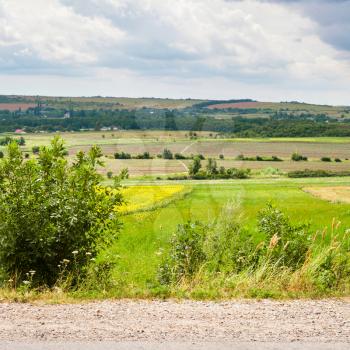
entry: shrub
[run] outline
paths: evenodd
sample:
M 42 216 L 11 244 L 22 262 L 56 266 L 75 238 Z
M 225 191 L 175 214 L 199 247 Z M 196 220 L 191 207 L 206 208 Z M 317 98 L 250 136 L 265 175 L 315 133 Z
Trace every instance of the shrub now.
M 217 168 L 217 164 L 215 160 L 211 158 L 208 158 L 207 164 L 206 167 L 207 175 L 212 176 L 218 173 Z
M 152 157 L 151 157 L 149 152 L 146 151 L 144 152 L 143 153 L 136 156 L 135 158 L 138 159 L 152 159 Z
M 308 159 L 307 157 L 300 154 L 296 152 L 294 152 L 291 157 L 291 160 L 296 161 L 307 161 Z
M 317 177 L 333 177 L 350 176 L 350 172 L 349 171 L 345 171 L 335 172 L 323 170 L 312 170 L 306 169 L 304 170 L 300 170 L 288 172 L 287 176 L 291 178 L 296 178 Z
M 107 174 L 107 178 L 110 179 L 113 177 L 113 172 L 112 171 L 108 171 Z
M 220 154 L 219 157 L 219 159 L 223 160 L 224 159 L 224 155 L 222 154 Z
M 25 161 L 18 145 L 14 142 L 9 145 L 6 157 L 0 162 L 0 264 L 7 276 L 12 277 L 16 275 L 21 281 L 30 270 L 35 271 L 34 282 L 52 286 L 62 274 L 62 269 L 68 273 L 79 267 L 83 269 L 104 245 L 109 243 L 117 233 L 119 228 L 115 208 L 123 202 L 120 193 L 116 190 L 98 187 L 101 179 L 95 167 L 102 164 L 99 159 L 102 153 L 98 147 L 92 147 L 88 153 L 79 152 L 72 165 L 64 158 L 65 150 L 61 139 L 55 138 L 49 147 L 42 147 L 38 158 Z
M 163 159 L 173 159 L 173 155 L 171 151 L 168 149 L 164 149 L 162 155 Z
M 189 175 L 191 175 L 192 176 L 197 174 L 201 168 L 201 159 L 199 157 L 195 157 L 189 167 Z
M 170 243 L 170 252 L 167 259 L 159 266 L 158 277 L 162 284 L 176 284 L 184 280 L 192 277 L 196 273 L 206 257 L 204 251 L 205 227 L 199 223 L 188 223 L 183 225 L 179 225 L 177 230 L 173 236 Z
M 326 162 L 331 162 L 332 161 L 330 157 L 323 157 L 322 156 L 321 161 Z
M 128 153 L 120 152 L 119 154 L 118 152 L 114 154 L 114 158 L 117 159 L 131 159 L 131 155 Z
M 337 162 L 341 162 L 343 161 L 339 158 L 335 158 L 334 161 Z
M 0 158 L 1 160 L 4 156 L 4 152 L 2 151 L 0 151 Z
M 301 225 L 293 226 L 283 212 L 269 204 L 266 208 L 260 211 L 258 215 L 258 228 L 260 232 L 265 235 L 265 243 L 266 257 L 272 260 L 274 264 L 291 268 L 296 270 L 305 260 L 309 244 L 308 239 L 310 239 L 309 226 L 307 225 Z
M 33 146 L 32 149 L 32 153 L 34 154 L 38 154 L 40 150 L 40 147 L 38 146 Z
M 186 159 L 186 156 L 183 155 L 179 153 L 175 153 L 174 158 L 177 159 L 181 160 Z

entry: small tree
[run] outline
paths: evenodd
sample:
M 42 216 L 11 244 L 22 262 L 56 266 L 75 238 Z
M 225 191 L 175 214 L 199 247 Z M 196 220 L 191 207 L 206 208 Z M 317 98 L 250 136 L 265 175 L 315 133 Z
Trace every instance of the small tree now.
M 208 158 L 207 167 L 206 165 L 207 174 L 211 176 L 214 175 L 218 173 L 217 168 L 217 164 L 215 160 L 211 158 Z
M 162 156 L 164 160 L 165 159 L 173 159 L 173 155 L 171 151 L 168 149 L 164 149 L 163 152 Z
M 15 276 L 22 280 L 30 270 L 35 271 L 34 282 L 50 285 L 54 284 L 60 275 L 63 267 L 67 271 L 86 266 L 101 247 L 110 242 L 118 231 L 118 224 L 115 208 L 122 203 L 122 197 L 117 189 L 100 187 L 101 176 L 97 171 L 97 166 L 102 164 L 99 159 L 102 154 L 100 149 L 95 146 L 86 154 L 79 152 L 71 165 L 64 156 L 65 150 L 61 138 L 55 138 L 49 147 L 42 147 L 38 158 L 25 161 L 17 143 L 13 142 L 8 146 L 7 155 L 0 163 L 0 265 L 4 273 L 9 277 Z
M 194 158 L 191 164 L 190 163 L 189 171 L 189 175 L 191 175 L 192 176 L 197 174 L 201 168 L 201 159 L 198 157 L 194 157 Z
M 40 150 L 40 147 L 38 146 L 33 146 L 32 149 L 32 153 L 34 154 L 38 154 Z
M 297 152 L 294 152 L 291 157 L 291 160 L 296 161 L 307 161 L 308 159 L 307 157 L 302 155 Z

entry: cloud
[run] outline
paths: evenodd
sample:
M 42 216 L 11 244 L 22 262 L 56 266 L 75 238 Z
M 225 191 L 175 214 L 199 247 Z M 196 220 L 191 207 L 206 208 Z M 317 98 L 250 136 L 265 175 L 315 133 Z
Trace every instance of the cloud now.
M 250 86 L 255 89 L 263 89 L 267 86 L 286 89 L 288 86 L 304 90 L 323 85 L 334 88 L 345 85 L 346 80 L 350 78 L 350 59 L 348 53 L 349 39 L 342 29 L 348 27 L 349 1 L 315 1 L 197 0 L 73 0 L 0 0 L 0 74 L 18 74 L 58 76 L 95 78 L 96 82 L 103 75 L 103 81 L 108 78 L 118 80 L 119 73 L 142 86 L 148 81 L 153 84 L 157 81 L 162 81 L 161 86 L 167 86 L 166 91 L 180 93 L 180 81 L 194 88 L 206 81 L 213 94 L 220 90 L 216 84 L 220 81 L 223 86 Z M 101 72 L 108 72 L 107 78 Z M 150 90 L 145 89 L 145 96 Z
M 286 4 L 301 12 L 309 17 L 318 24 L 318 33 L 322 40 L 340 50 L 350 51 L 350 37 L 348 34 L 350 30 L 350 23 L 349 19 L 350 13 L 350 0 L 308 0 L 304 1 L 300 0 L 262 0 L 262 2 L 268 2 L 273 3 Z

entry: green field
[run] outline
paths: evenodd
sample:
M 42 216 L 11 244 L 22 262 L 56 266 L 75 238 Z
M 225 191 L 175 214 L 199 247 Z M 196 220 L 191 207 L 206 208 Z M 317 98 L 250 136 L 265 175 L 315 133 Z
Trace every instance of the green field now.
M 109 297 L 192 297 L 196 298 L 269 297 L 311 297 L 348 295 L 350 291 L 347 286 L 341 285 L 326 289 L 315 285 L 312 278 L 304 280 L 289 269 L 281 270 L 284 281 L 277 276 L 261 279 L 245 270 L 246 275 L 209 273 L 204 263 L 203 268 L 207 275 L 198 274 L 184 284 L 172 285 L 161 284 L 158 275 L 160 265 L 169 254 L 172 238 L 179 225 L 198 222 L 204 225 L 216 222 L 227 205 L 231 203 L 237 208 L 234 214 L 246 235 L 252 236 L 257 248 L 264 238 L 258 230 L 258 213 L 270 203 L 283 212 L 294 225 L 306 224 L 310 225 L 309 233 L 324 232 L 322 241 L 315 240 L 317 249 L 329 248 L 334 238 L 334 224 L 340 222 L 338 232 L 345 244 L 350 244 L 348 233 L 350 228 L 350 204 L 324 200 L 309 193 L 313 188 L 341 186 L 344 190 L 341 196 L 348 196 L 350 177 L 289 179 L 284 175 L 287 171 L 307 168 L 317 170 L 348 171 L 350 167 L 350 139 L 334 138 L 286 139 L 221 139 L 210 133 L 200 132 L 195 139 L 190 139 L 187 132 L 141 131 L 112 131 L 106 132 L 59 133 L 64 140 L 69 153 L 69 160 L 73 160 L 79 150 L 88 151 L 93 144 L 101 146 L 105 166 L 98 169 L 104 176 L 108 170 L 116 174 L 123 168 L 128 167 L 131 177 L 122 181 L 122 192 L 127 202 L 120 212 L 119 216 L 122 228 L 117 239 L 97 256 L 97 263 L 113 265 L 109 277 L 104 280 L 108 286 L 102 287 L 95 281 L 90 289 L 84 285 L 69 295 L 92 298 Z M 154 156 L 166 149 L 186 155 L 199 154 L 217 159 L 218 166 L 242 168 L 249 168 L 253 170 L 251 178 L 243 180 L 205 180 L 169 181 L 166 176 L 172 174 L 186 173 L 192 160 L 140 159 L 114 160 L 113 153 L 123 151 L 135 155 L 147 151 Z M 31 151 L 34 145 L 47 146 L 55 134 L 24 134 L 26 142 L 20 151 L 30 153 L 30 158 L 35 158 Z M 234 158 L 241 153 L 247 156 L 279 156 L 283 162 L 253 161 L 238 161 Z M 290 156 L 295 150 L 310 158 L 306 162 L 295 162 L 290 160 Z M 282 172 L 275 175 L 264 175 L 260 169 L 278 167 Z M 332 156 L 332 162 L 319 161 L 322 156 Z M 103 185 L 111 185 L 112 181 L 104 177 Z M 298 281 L 298 286 L 287 284 L 294 279 Z M 346 284 L 347 279 L 342 277 L 338 280 Z M 335 156 L 342 159 L 339 163 L 334 161 Z M 318 256 L 319 252 L 314 252 L 316 261 Z M 220 154 L 224 154 L 224 159 L 219 159 Z M 273 273 L 281 271 L 272 269 Z
M 162 258 L 168 249 L 170 237 L 178 225 L 191 221 L 211 222 L 217 218 L 224 205 L 229 202 L 235 202 L 239 204 L 241 214 L 244 225 L 251 231 L 256 232 L 257 212 L 271 202 L 290 216 L 291 220 L 296 223 L 310 223 L 313 233 L 328 227 L 327 236 L 331 235 L 330 227 L 334 218 L 341 221 L 341 230 L 344 231 L 350 227 L 350 204 L 331 203 L 312 196 L 302 191 L 303 187 L 315 185 L 320 186 L 333 185 L 331 186 L 349 185 L 350 178 L 322 180 L 319 179 L 290 181 L 286 180 L 257 180 L 222 182 L 208 182 L 203 184 L 198 182 L 190 182 L 186 183 L 193 191 L 184 198 L 177 200 L 166 206 L 157 209 L 125 216 L 122 219 L 124 226 L 120 235 L 120 239 L 103 254 L 104 259 L 116 261 L 116 267 L 112 274 L 118 285 L 115 292 L 118 296 L 129 297 L 146 297 L 159 293 L 159 287 L 156 277 L 157 268 Z M 217 290 L 215 296 L 235 294 L 235 290 Z M 203 294 L 212 297 L 209 289 Z

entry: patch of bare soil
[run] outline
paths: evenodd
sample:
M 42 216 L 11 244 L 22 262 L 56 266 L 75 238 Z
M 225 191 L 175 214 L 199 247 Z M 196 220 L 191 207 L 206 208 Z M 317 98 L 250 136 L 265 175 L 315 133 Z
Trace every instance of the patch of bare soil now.
M 350 187 L 348 186 L 328 186 L 326 187 L 307 187 L 303 188 L 304 191 L 316 197 L 329 201 L 333 202 L 337 202 L 350 203 Z

